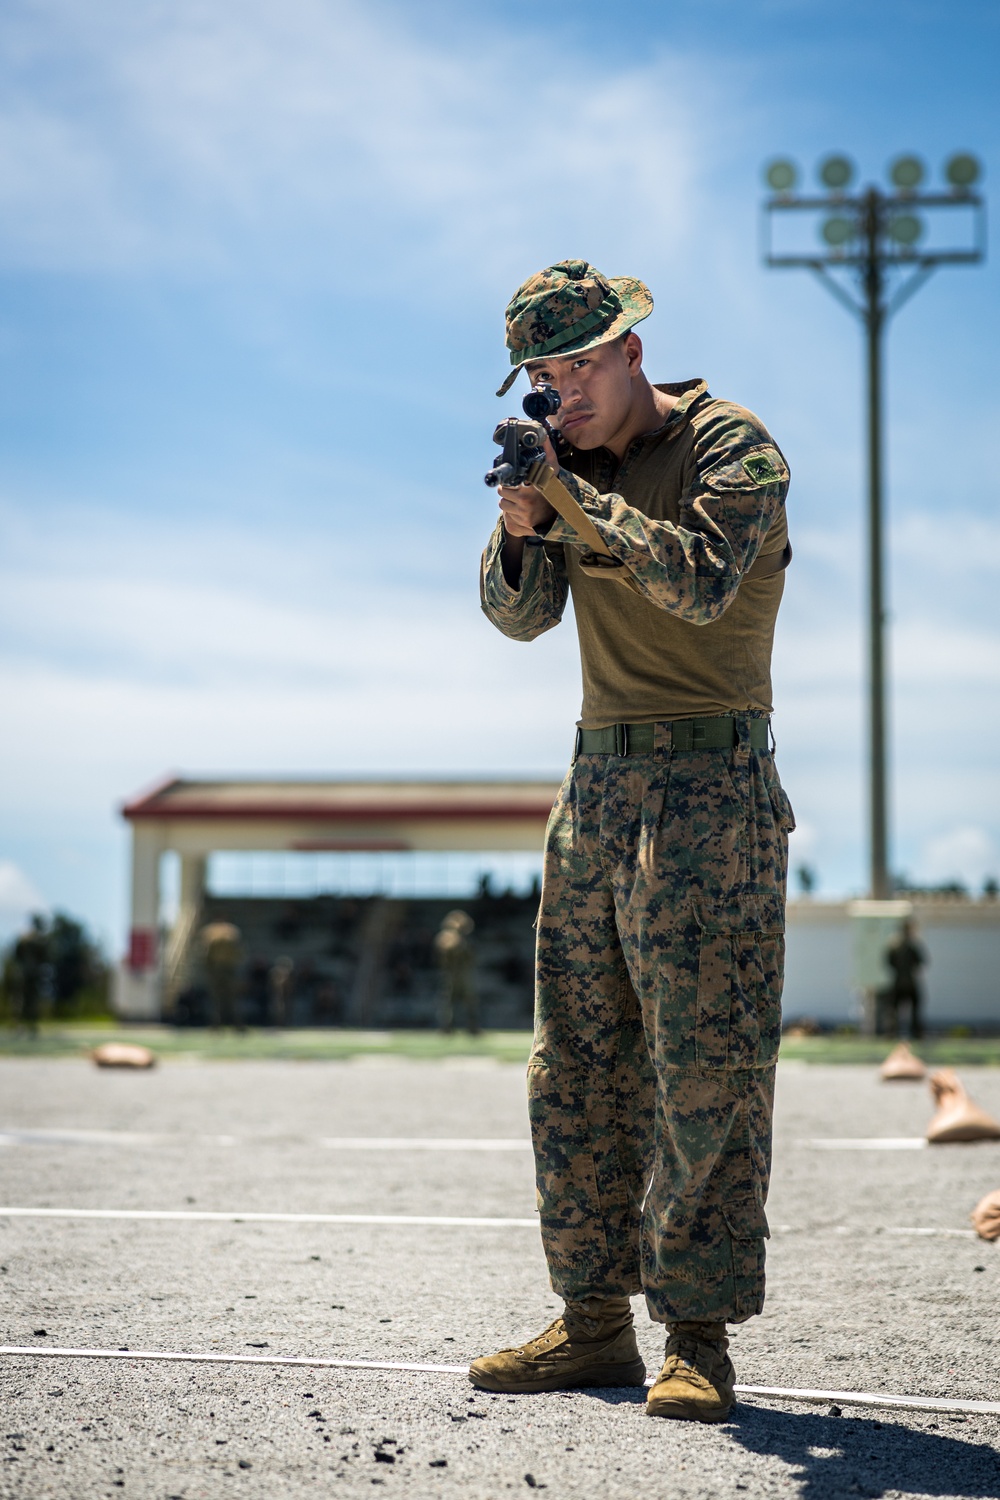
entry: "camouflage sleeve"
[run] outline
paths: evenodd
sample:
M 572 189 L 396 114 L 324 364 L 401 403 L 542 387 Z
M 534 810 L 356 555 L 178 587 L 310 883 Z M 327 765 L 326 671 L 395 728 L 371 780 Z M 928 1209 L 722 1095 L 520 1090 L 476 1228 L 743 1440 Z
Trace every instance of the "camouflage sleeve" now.
M 642 598 L 692 624 L 706 624 L 720 617 L 731 603 L 746 570 L 752 565 L 770 526 L 783 507 L 790 477 L 786 464 L 765 430 L 740 409 L 715 414 L 700 432 L 694 450 L 695 474 L 681 498 L 679 524 L 651 519 L 615 493 L 601 495 L 593 486 L 562 469 L 559 476 L 593 521 L 609 552 L 630 569 Z M 545 540 L 580 544 L 571 527 L 557 516 Z
M 501 562 L 504 533 L 502 521 L 498 523 L 483 554 L 481 572 L 481 600 L 483 611 L 497 628 L 513 640 L 530 641 L 557 625 L 562 618 L 568 594 L 568 581 L 562 548 L 529 543 L 525 546 L 519 588 L 512 588 L 504 578 Z

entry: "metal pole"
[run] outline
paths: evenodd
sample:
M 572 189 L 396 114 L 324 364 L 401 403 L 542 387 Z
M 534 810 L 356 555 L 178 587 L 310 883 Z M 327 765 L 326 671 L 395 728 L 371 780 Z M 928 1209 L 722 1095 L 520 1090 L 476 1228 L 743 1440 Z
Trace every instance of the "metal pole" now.
M 893 167 L 892 180 L 900 191 L 889 196 L 873 185 L 856 196 L 844 194 L 853 170 L 849 160 L 831 156 L 821 167 L 821 181 L 834 191 L 828 196 L 797 196 L 793 190 L 797 175 L 794 164 L 783 160 L 772 163 L 766 177 L 775 195 L 765 206 L 768 217 L 766 263 L 773 267 L 802 267 L 816 273 L 836 299 L 864 322 L 866 334 L 868 417 L 868 638 L 870 895 L 880 901 L 894 895 L 889 869 L 884 575 L 882 505 L 882 342 L 890 316 L 908 300 L 937 266 L 980 263 L 985 255 L 985 201 L 970 189 L 980 173 L 977 161 L 959 153 L 945 167 L 949 191 L 914 192 L 923 170 L 902 157 Z M 921 208 L 971 210 L 975 216 L 973 245 L 918 252 L 919 221 L 915 236 L 903 225 Z M 823 254 L 774 254 L 771 235 L 772 216 L 789 210 L 833 213 L 821 230 L 830 250 Z M 856 301 L 834 272 L 860 272 L 861 296 Z M 890 276 L 896 271 L 906 276 L 887 300 Z
M 888 899 L 892 893 L 888 865 L 887 828 L 884 628 L 885 624 L 882 505 L 882 334 L 884 323 L 882 272 L 879 254 L 881 196 L 874 187 L 866 193 L 864 216 L 865 242 L 865 321 L 867 337 L 869 495 L 869 676 L 870 824 L 870 886 L 873 899 Z

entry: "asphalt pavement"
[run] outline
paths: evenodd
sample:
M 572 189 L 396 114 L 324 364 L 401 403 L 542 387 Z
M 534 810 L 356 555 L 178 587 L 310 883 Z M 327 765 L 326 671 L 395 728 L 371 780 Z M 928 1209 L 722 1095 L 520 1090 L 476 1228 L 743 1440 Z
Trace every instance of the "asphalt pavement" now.
M 389 1494 L 486 1500 L 545 1489 L 552 1498 L 647 1497 L 1000 1497 L 1000 1417 L 906 1410 L 743 1397 L 730 1423 L 712 1429 L 646 1418 L 641 1391 L 591 1391 L 511 1398 L 475 1392 L 461 1373 L 44 1357 L 45 1348 L 294 1356 L 455 1365 L 538 1332 L 557 1312 L 533 1221 L 534 1199 L 522 1067 L 457 1059 L 442 1063 L 360 1058 L 350 1062 L 167 1062 L 146 1074 L 101 1072 L 85 1061 L 0 1059 L 0 1341 L 40 1352 L 0 1356 L 0 1495 L 37 1500 L 128 1495 L 159 1500 Z M 972 1204 L 1000 1183 L 1000 1143 L 918 1149 L 933 1108 L 926 1085 L 881 1085 L 873 1068 L 780 1066 L 766 1313 L 735 1331 L 732 1351 L 741 1384 L 959 1400 L 1000 1400 L 997 1321 L 1000 1251 L 968 1234 Z M 174 1212 L 169 1219 L 9 1216 L 9 1207 Z M 973 1098 L 1000 1118 L 1000 1069 L 960 1070 Z M 662 1358 L 662 1334 L 635 1300 L 640 1343 L 652 1374 Z M 343 1216 L 330 1222 L 238 1221 L 251 1213 Z M 416 1219 L 488 1219 L 494 1224 L 416 1223 Z M 399 1222 L 349 1222 L 349 1214 Z

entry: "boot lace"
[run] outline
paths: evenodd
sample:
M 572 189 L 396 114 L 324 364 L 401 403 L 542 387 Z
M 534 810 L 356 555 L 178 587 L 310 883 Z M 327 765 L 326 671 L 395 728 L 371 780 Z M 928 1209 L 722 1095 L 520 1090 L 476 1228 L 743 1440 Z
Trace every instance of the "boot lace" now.
M 720 1355 L 720 1351 L 712 1344 L 700 1340 L 691 1333 L 674 1333 L 668 1340 L 665 1352 L 665 1358 L 668 1363 L 675 1359 L 678 1365 L 685 1366 L 710 1380 L 714 1366 Z

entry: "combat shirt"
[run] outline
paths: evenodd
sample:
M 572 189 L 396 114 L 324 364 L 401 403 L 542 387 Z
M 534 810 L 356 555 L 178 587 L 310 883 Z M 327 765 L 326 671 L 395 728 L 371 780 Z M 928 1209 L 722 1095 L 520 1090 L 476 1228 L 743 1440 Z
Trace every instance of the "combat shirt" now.
M 503 524 L 500 520 L 483 555 L 481 596 L 484 612 L 501 631 L 515 640 L 530 641 L 560 622 L 571 591 L 579 638 L 584 691 L 580 724 L 585 728 L 746 711 L 771 712 L 770 660 L 776 616 L 783 589 L 783 570 L 761 577 L 745 577 L 757 557 L 785 552 L 788 542 L 785 506 L 790 470 L 760 419 L 743 407 L 711 397 L 703 380 L 656 386 L 679 400 L 658 428 L 633 440 L 620 461 L 608 449 L 570 450 L 559 476 L 590 517 L 609 552 L 629 570 L 638 592 L 580 570 L 581 543 L 572 528 L 558 516 L 543 538 L 528 538 L 518 588 L 509 587 L 502 573 Z

